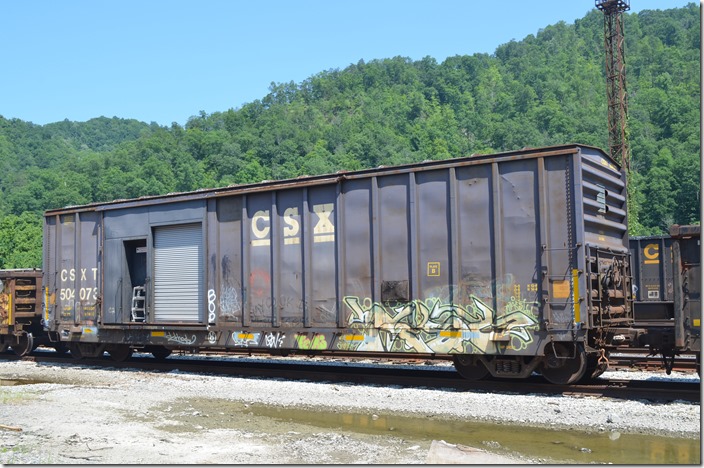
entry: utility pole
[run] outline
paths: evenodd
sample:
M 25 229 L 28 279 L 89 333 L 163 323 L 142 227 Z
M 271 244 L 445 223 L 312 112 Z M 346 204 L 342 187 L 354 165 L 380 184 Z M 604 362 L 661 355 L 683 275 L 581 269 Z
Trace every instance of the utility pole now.
M 595 7 L 604 12 L 604 40 L 606 56 L 606 68 L 609 144 L 611 157 L 620 162 L 626 173 L 627 183 L 630 172 L 630 150 L 628 140 L 627 117 L 627 101 L 624 50 L 623 12 L 630 9 L 630 0 L 595 0 Z

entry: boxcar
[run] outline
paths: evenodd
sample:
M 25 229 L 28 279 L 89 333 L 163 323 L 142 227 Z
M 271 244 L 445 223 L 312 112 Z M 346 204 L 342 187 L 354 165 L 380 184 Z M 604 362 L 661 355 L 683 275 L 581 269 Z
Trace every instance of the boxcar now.
M 274 353 L 405 353 L 454 359 L 455 367 L 468 379 L 487 375 L 522 378 L 537 370 L 552 382 L 568 383 L 603 368 L 606 347 L 634 339 L 628 328 L 633 321 L 624 176 L 617 164 L 599 149 L 581 145 L 565 145 L 300 178 L 48 210 L 44 217 L 44 268 L 48 290 L 47 323 L 53 340 L 66 341 L 75 357 L 110 353 L 116 360 L 128 357 L 137 348 L 162 357 L 177 349 L 259 350 Z
M 690 226 L 673 225 L 670 230 L 670 235 L 637 237 L 632 237 L 629 242 L 632 259 L 634 282 L 634 328 L 643 329 L 643 333 L 639 333 L 639 343 L 671 360 L 665 362 L 668 372 L 675 355 L 681 352 L 693 352 L 699 355 L 701 348 L 700 340 L 701 320 L 701 260 L 700 247 L 701 227 L 696 225 Z

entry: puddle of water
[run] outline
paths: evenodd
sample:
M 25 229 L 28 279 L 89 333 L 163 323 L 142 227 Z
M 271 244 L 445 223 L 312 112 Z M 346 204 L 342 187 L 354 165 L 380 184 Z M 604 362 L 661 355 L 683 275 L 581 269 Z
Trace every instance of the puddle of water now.
M 685 439 L 633 434 L 621 434 L 617 432 L 587 433 L 465 421 L 436 420 L 431 417 L 417 418 L 402 416 L 336 413 L 320 412 L 298 409 L 266 407 L 253 405 L 247 411 L 259 416 L 327 428 L 340 428 L 348 431 L 379 434 L 388 434 L 409 439 L 432 440 L 444 440 L 449 443 L 484 448 L 491 451 L 506 453 L 515 452 L 528 457 L 545 459 L 556 462 L 578 463 L 651 464 L 701 464 L 700 439 Z
M 44 383 L 48 383 L 48 382 L 37 380 L 17 379 L 19 380 L 11 379 L 0 379 L 0 386 L 12 386 L 27 385 Z

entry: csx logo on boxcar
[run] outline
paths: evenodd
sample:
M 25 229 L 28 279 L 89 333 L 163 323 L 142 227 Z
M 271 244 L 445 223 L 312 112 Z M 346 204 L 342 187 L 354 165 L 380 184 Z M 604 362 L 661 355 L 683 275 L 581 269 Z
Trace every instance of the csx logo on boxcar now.
M 334 208 L 334 203 L 320 204 L 313 206 L 313 212 L 317 215 L 318 219 L 313 231 L 313 240 L 315 243 L 326 242 L 334 242 L 335 227 L 331 219 Z M 253 246 L 270 246 L 271 223 L 270 210 L 260 210 L 254 213 L 251 223 L 251 230 L 253 237 L 251 244 Z M 290 207 L 285 210 L 282 218 L 284 223 L 283 230 L 284 245 L 300 244 L 300 217 L 298 207 Z

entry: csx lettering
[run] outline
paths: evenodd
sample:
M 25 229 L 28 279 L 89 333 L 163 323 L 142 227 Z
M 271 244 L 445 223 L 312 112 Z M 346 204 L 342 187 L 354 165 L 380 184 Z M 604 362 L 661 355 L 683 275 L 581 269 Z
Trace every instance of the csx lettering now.
M 60 278 L 62 282 L 71 281 L 76 281 L 76 269 L 63 269 L 60 273 Z M 83 268 L 80 270 L 81 280 L 83 281 L 87 280 L 86 274 L 89 269 Z M 93 279 L 95 282 L 97 279 L 97 274 L 98 268 L 91 268 Z
M 313 229 L 314 242 L 334 242 L 334 237 L 335 227 L 331 219 L 331 215 L 334 209 L 334 203 L 314 205 L 313 210 L 318 219 Z M 251 227 L 253 238 L 251 242 L 251 246 L 269 246 L 271 241 L 271 219 L 269 210 L 260 210 L 256 212 L 252 218 Z M 298 207 L 288 207 L 283 214 L 283 230 L 284 244 L 288 245 L 295 244 L 300 244 L 300 236 L 301 228 L 299 211 Z

